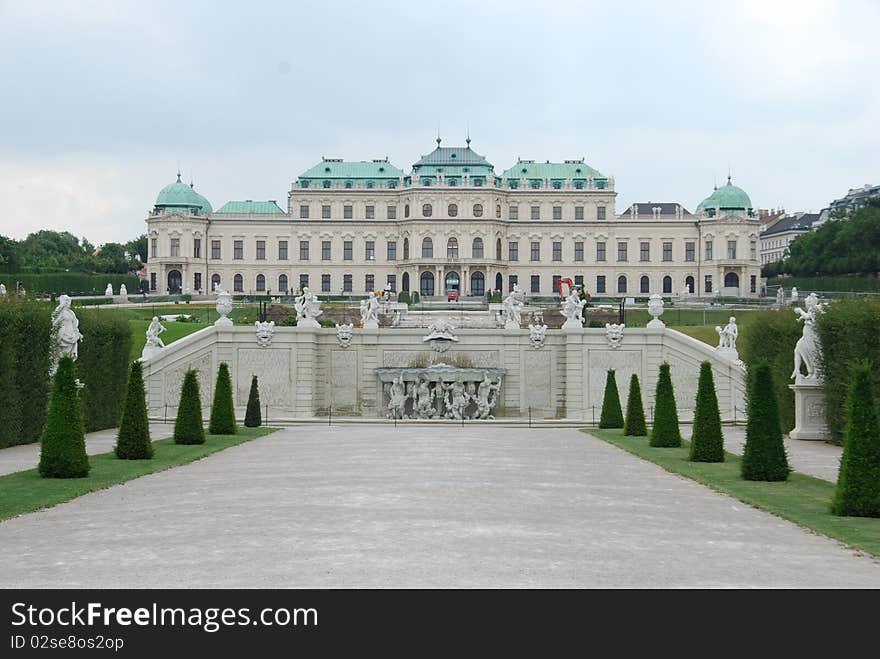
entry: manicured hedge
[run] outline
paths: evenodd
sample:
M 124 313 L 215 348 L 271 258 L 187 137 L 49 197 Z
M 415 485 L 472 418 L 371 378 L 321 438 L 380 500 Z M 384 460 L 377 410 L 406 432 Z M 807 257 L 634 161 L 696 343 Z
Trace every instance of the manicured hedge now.
M 76 381 L 76 367 L 74 361 L 67 355 L 60 359 L 54 380 L 51 399 L 44 430 L 41 439 L 41 455 L 39 465 L 39 472 L 41 476 L 49 478 L 79 478 L 87 476 L 89 471 L 89 463 L 85 448 L 82 402 L 80 398 Z
M 607 370 L 606 382 L 604 392 L 603 403 L 599 425 L 600 428 L 623 428 L 624 423 L 614 369 Z
M 141 361 L 134 361 L 131 365 L 126 397 L 115 448 L 116 456 L 121 459 L 136 460 L 149 459 L 153 457 L 153 449 L 150 436 Z
M 628 395 L 626 417 L 624 425 L 624 435 L 629 436 L 647 436 L 647 429 L 640 385 L 637 374 L 633 373 L 631 377 Z
M 247 405 L 244 425 L 247 427 L 258 427 L 262 424 L 258 382 L 257 376 L 253 374 Z
M 720 415 L 711 364 L 708 360 L 701 363 L 693 424 L 693 432 L 689 452 L 690 461 L 707 462 L 724 462 L 723 438 Z
M 86 432 L 115 427 L 119 424 L 127 386 L 132 340 L 130 324 L 126 319 L 97 310 L 76 312 L 80 322 L 80 331 L 84 337 L 79 347 L 77 365 L 80 380 L 85 384 L 82 393 Z
M 741 473 L 744 480 L 767 481 L 783 481 L 787 479 L 790 472 L 780 423 L 772 369 L 768 362 L 759 362 L 748 368 L 746 441 L 744 447 Z
M 209 423 L 209 433 L 220 435 L 235 434 L 237 429 L 236 425 L 231 381 L 228 364 L 221 361 L 214 390 L 214 395 Z
M 28 295 L 46 293 L 58 295 L 64 293 L 71 295 L 102 295 L 106 289 L 107 283 L 111 283 L 116 294 L 121 284 L 125 284 L 129 293 L 139 290 L 139 280 L 137 276 L 113 274 L 97 274 L 77 272 L 58 272 L 56 273 L 0 273 L 0 283 L 4 284 L 9 292 L 14 292 L 16 288 L 16 282 L 21 282 Z
M 174 430 L 174 440 L 176 444 L 203 444 L 206 440 L 203 423 L 198 376 L 196 370 L 190 369 L 185 374 L 180 397 Z
M 660 366 L 655 396 L 655 409 L 652 429 L 649 442 L 651 447 L 680 447 L 682 442 L 673 385 L 671 378 L 671 372 L 670 365 L 664 361 Z

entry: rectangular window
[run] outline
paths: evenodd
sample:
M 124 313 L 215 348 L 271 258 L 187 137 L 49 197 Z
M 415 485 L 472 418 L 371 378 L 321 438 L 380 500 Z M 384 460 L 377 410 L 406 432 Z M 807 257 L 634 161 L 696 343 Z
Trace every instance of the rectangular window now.
M 516 205 L 511 205 L 509 208 L 509 219 L 512 220 L 518 220 L 518 206 Z
M 387 260 L 392 261 L 397 259 L 396 246 L 396 241 L 387 241 Z
M 266 252 L 265 248 L 266 242 L 265 240 L 256 240 L 256 260 L 266 260 Z
M 155 291 L 156 289 L 157 275 L 155 272 L 151 272 L 153 273 L 150 273 L 150 290 Z
M 753 240 L 751 241 L 750 242 L 750 259 L 752 260 L 756 260 L 757 256 L 757 242 Z
M 202 273 L 196 272 L 194 275 L 194 291 L 197 292 L 201 291 L 202 287 Z
M 737 243 L 735 240 L 727 241 L 727 259 L 735 259 L 737 258 L 736 254 L 737 250 Z
M 349 261 L 353 260 L 353 241 L 344 241 L 344 252 L 343 256 L 344 260 Z
M 599 262 L 606 262 L 606 242 L 597 242 L 596 247 L 597 250 L 596 259 Z
M 353 209 L 352 205 L 344 205 L 344 211 L 343 215 L 344 219 L 352 219 L 353 215 Z
M 552 260 L 555 261 L 562 261 L 562 241 L 554 241 L 553 243 Z
M 278 247 L 278 260 L 288 260 L 288 240 L 279 240 Z
M 561 220 L 562 218 L 562 207 L 560 206 L 554 206 L 553 209 L 553 219 L 556 220 Z
M 387 277 L 387 282 L 389 286 L 389 290 L 392 292 L 397 292 L 396 281 L 396 274 L 388 274 Z
M 553 275 L 552 280 L 552 289 L 551 291 L 553 294 L 557 294 L 559 290 L 559 283 L 561 280 L 561 275 Z
M 515 286 L 518 284 L 518 276 L 516 275 L 509 275 L 509 291 L 513 291 Z
M 221 240 L 212 240 L 211 249 L 211 259 L 221 259 Z
M 540 242 L 531 242 L 530 249 L 530 260 L 534 262 L 540 261 Z
M 180 238 L 170 238 L 170 256 L 175 257 L 179 257 L 180 253 Z
M 243 240 L 234 240 L 234 259 L 239 260 L 243 260 Z
M 531 275 L 530 280 L 530 289 L 532 293 L 540 293 L 540 275 Z
M 331 206 L 329 205 L 322 205 L 322 219 L 330 219 L 331 215 Z
M 650 242 L 640 242 L 640 261 L 650 261 Z
M 575 286 L 581 288 L 583 287 L 584 283 L 584 276 L 582 275 L 576 275 L 574 279 Z
M 574 260 L 577 262 L 584 262 L 584 241 L 575 241 L 574 246 Z
M 627 250 L 628 246 L 626 242 L 618 242 L 617 249 L 617 262 L 627 262 L 628 258 Z
M 597 219 L 602 220 L 606 219 L 606 207 L 604 206 L 597 206 Z
M 695 242 L 686 242 L 685 247 L 685 262 L 695 262 Z
M 152 238 L 151 241 L 151 257 L 156 258 L 158 257 L 158 241 L 156 238 Z M 156 289 L 151 289 L 154 290 Z
M 387 219 L 396 219 L 396 213 L 397 207 L 392 205 L 388 205 L 390 206 L 387 206 Z
M 672 253 L 673 247 L 672 242 L 663 242 L 663 255 L 662 260 L 665 262 L 670 262 L 673 260 Z
M 348 293 L 352 292 L 352 274 L 344 274 L 343 288 L 343 292 Z
M 301 240 L 299 247 L 299 259 L 303 261 L 309 260 L 309 240 Z
M 704 282 L 704 292 L 708 293 L 712 293 L 712 275 L 705 275 Z
M 200 258 L 201 246 L 201 238 L 194 238 L 193 249 L 193 258 Z
M 596 293 L 602 293 L 602 294 L 606 293 L 606 279 L 605 275 L 599 275 L 596 279 Z
M 756 282 L 757 278 L 756 275 L 751 275 L 750 278 L 750 292 L 752 293 L 756 293 Z
M 309 274 L 300 274 L 299 279 L 299 285 L 300 291 L 309 286 Z
M 322 292 L 331 292 L 331 274 L 322 274 L 322 278 L 321 287 Z
M 710 261 L 713 259 L 713 241 L 709 240 L 705 242 L 705 260 Z
M 532 206 L 531 209 L 531 220 L 540 220 L 540 207 L 538 206 Z
M 374 219 L 375 217 L 375 207 L 372 205 L 367 205 L 365 208 L 365 215 L 366 219 Z
M 518 242 L 512 240 L 509 244 L 509 261 L 518 261 Z
M 307 205 L 301 205 L 300 208 L 300 218 L 303 219 L 308 219 L 309 217 L 309 206 Z
M 329 261 L 331 260 L 331 241 L 327 240 L 322 241 L 322 260 Z
M 577 220 L 583 220 L 584 218 L 584 207 L 582 206 L 575 206 L 574 212 L 575 211 L 574 219 Z
M 375 256 L 375 241 L 365 241 L 365 259 L 369 261 L 374 261 L 376 257 Z M 367 290 L 372 290 L 371 288 Z

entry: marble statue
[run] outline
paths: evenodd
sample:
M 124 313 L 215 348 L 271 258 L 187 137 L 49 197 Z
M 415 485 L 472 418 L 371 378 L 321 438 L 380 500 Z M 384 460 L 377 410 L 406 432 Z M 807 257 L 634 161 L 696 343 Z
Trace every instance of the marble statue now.
M 545 324 L 536 325 L 531 323 L 528 327 L 529 331 L 529 339 L 534 349 L 539 349 L 544 346 L 546 338 L 548 326 Z
M 294 306 L 298 319 L 297 326 L 302 327 L 319 328 L 320 325 L 317 319 L 323 312 L 320 308 L 321 302 L 317 296 L 310 291 L 308 286 L 302 288 L 302 295 L 294 297 Z
M 124 283 L 120 285 L 119 294 L 121 296 L 127 296 L 128 294 L 126 285 Z
M 606 329 L 606 339 L 610 348 L 615 349 L 619 347 L 623 338 L 623 331 L 625 328 L 625 324 L 612 324 L 606 323 L 605 327 Z
M 777 305 L 782 306 L 785 302 L 785 294 L 784 289 L 781 285 L 777 291 L 776 301 Z
M 105 296 L 111 297 L 114 295 L 113 290 L 112 284 L 108 283 L 105 290 Z
M 470 401 L 466 389 L 465 383 L 458 381 L 443 384 L 443 389 L 446 394 L 446 418 L 461 420 L 464 418 L 465 410 Z
M 719 335 L 719 342 L 718 349 L 736 349 L 736 341 L 738 337 L 738 328 L 735 317 L 730 317 L 727 325 L 723 328 L 716 326 L 716 331 Z
M 52 314 L 52 324 L 55 342 L 50 374 L 54 375 L 57 369 L 58 362 L 62 356 L 69 356 L 75 361 L 78 356 L 78 343 L 83 337 L 78 328 L 79 322 L 71 307 L 71 298 L 63 293 L 59 298 L 58 305 Z
M 159 321 L 158 317 L 154 316 L 146 332 L 146 342 L 148 346 L 159 348 L 165 347 L 164 343 L 159 336 L 160 333 L 165 331 L 166 329 Z
M 233 306 L 232 295 L 222 288 L 218 286 L 216 290 L 217 294 L 216 310 L 220 317 L 214 322 L 214 326 L 229 326 L 233 325 L 233 321 L 227 317 L 229 313 L 231 313 Z
M 583 316 L 583 309 L 586 304 L 586 300 L 580 299 L 577 288 L 571 288 L 567 297 L 564 300 L 561 311 L 566 320 L 562 325 L 562 329 L 582 328 L 584 319 Z
M 360 301 L 361 326 L 365 329 L 378 329 L 379 325 L 378 320 L 379 303 L 379 298 L 371 294 L 365 299 Z
M 407 398 L 406 388 L 402 374 L 394 379 L 390 387 L 390 400 L 388 406 L 388 411 L 387 418 L 394 419 L 401 419 L 405 418 L 405 409 Z
M 455 327 L 443 318 L 438 318 L 428 326 L 429 334 L 423 337 L 423 342 L 429 342 L 433 350 L 437 352 L 444 352 L 448 349 L 452 342 L 458 342 L 459 340 L 455 334 Z
M 504 320 L 504 329 L 520 329 L 521 325 L 521 317 L 524 306 L 524 295 L 519 288 L 518 284 L 514 284 L 513 291 L 502 301 L 502 316 Z
M 790 299 L 791 304 L 796 304 L 799 300 L 799 295 L 797 287 L 793 286 L 791 290 L 791 294 Z
M 664 328 L 666 326 L 659 318 L 662 314 L 664 310 L 664 302 L 662 296 L 657 293 L 650 295 L 648 306 L 648 313 L 652 316 L 652 320 L 647 323 L 647 327 L 654 329 Z
M 435 410 L 433 406 L 434 395 L 430 388 L 427 378 L 423 377 L 418 382 L 415 390 L 414 407 L 418 418 L 433 418 L 435 415 Z
M 339 346 L 344 349 L 350 347 L 353 335 L 353 323 L 347 324 L 336 324 L 336 335 Z
M 802 336 L 797 342 L 795 348 L 795 363 L 791 378 L 795 379 L 796 383 L 807 382 L 815 382 L 819 381 L 817 367 L 820 348 L 819 339 L 815 326 L 819 316 L 825 312 L 827 305 L 820 302 L 815 293 L 811 293 L 805 300 L 805 310 L 798 307 L 793 308 L 799 321 L 803 321 L 804 325 Z M 807 369 L 806 377 L 801 374 L 801 365 Z M 794 288 L 791 296 L 794 297 Z
M 5 297 L 7 294 L 7 290 L 5 285 L 1 283 L 0 284 L 0 296 Z
M 483 380 L 480 382 L 476 398 L 477 407 L 476 418 L 481 419 L 495 419 L 490 413 L 496 404 L 501 385 L 501 379 L 499 376 L 495 382 L 491 381 L 488 374 L 484 374 Z
M 267 347 L 271 342 L 274 332 L 275 325 L 274 321 L 256 321 L 255 323 L 257 342 L 260 347 Z

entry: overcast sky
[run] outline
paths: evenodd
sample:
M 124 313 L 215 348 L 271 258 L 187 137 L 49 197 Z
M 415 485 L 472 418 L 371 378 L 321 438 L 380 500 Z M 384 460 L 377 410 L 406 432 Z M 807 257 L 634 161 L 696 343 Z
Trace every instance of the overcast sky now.
M 20 238 L 39 228 L 66 229 L 95 243 L 127 240 L 145 231 L 144 219 L 160 188 L 174 180 L 177 166 L 216 207 L 231 199 L 277 199 L 282 208 L 294 177 L 326 156 L 357 160 L 387 156 L 403 170 L 433 148 L 438 126 L 444 145 L 462 145 L 469 126 L 474 148 L 502 171 L 520 157 L 540 160 L 585 157 L 588 164 L 616 179 L 618 212 L 635 201 L 678 201 L 692 210 L 729 171 L 757 206 L 816 211 L 854 186 L 880 182 L 879 0 L 755 0 L 635 2 L 444 1 L 440 2 L 203 2 L 195 0 L 164 2 L 0 0 L 0 193 L 4 201 L 0 233 Z

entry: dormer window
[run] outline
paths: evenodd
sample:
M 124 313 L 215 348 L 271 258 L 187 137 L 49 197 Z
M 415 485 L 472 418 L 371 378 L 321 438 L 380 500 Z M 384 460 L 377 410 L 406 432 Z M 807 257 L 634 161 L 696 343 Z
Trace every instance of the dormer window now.
M 374 188 L 374 184 L 375 185 L 373 181 L 367 181 L 366 186 L 369 190 L 370 189 Z
M 329 166 L 324 168 L 325 173 L 330 173 L 331 170 Z
M 331 186 L 331 181 L 327 180 L 324 180 L 322 183 L 322 187 L 326 189 L 329 189 Z
M 309 187 L 309 182 L 304 180 L 305 181 L 301 181 L 300 184 L 301 188 L 306 189 Z
M 455 159 L 456 158 L 456 154 L 454 152 L 450 157 L 451 159 Z
M 350 189 L 354 186 L 353 185 L 352 181 L 346 181 L 344 185 L 344 186 L 346 189 Z

